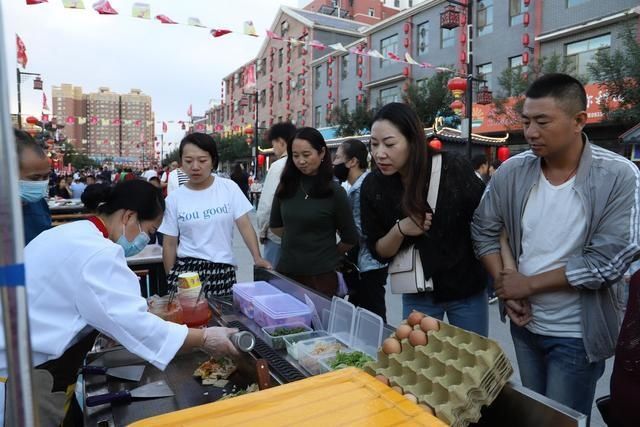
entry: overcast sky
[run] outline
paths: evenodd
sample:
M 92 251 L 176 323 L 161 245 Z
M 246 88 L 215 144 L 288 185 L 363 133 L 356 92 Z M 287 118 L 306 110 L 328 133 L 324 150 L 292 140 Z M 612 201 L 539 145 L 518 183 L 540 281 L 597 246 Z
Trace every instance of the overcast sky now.
M 15 33 L 19 34 L 26 46 L 29 61 L 25 71 L 41 73 L 51 108 L 51 86 L 66 83 L 82 86 L 84 92 L 93 92 L 103 85 L 123 94 L 136 87 L 152 97 L 156 121 L 185 120 L 189 104 L 193 104 L 193 115 L 201 115 L 208 107 L 211 99 L 219 101 L 221 94 L 221 78 L 256 55 L 264 39 L 265 29 L 269 28 L 281 4 L 298 7 L 299 0 L 149 0 L 140 2 L 151 4 L 151 17 L 162 13 L 175 21 L 186 23 L 189 17 L 198 17 L 204 26 L 242 31 L 244 21 L 252 20 L 260 37 L 255 38 L 239 34 L 231 34 L 214 39 L 206 29 L 181 25 L 166 25 L 154 19 L 150 21 L 130 17 L 134 1 L 110 0 L 110 5 L 120 13 L 114 16 L 100 15 L 92 9 L 93 0 L 84 0 L 85 10 L 64 9 L 61 0 L 49 0 L 49 3 L 27 6 L 25 0 L 2 0 L 4 32 L 9 69 L 11 112 L 17 113 Z M 42 93 L 33 89 L 31 81 L 22 84 L 22 113 L 40 116 Z M 182 134 L 177 124 L 172 124 L 164 142 L 180 140 Z M 162 131 L 156 124 L 156 135 Z

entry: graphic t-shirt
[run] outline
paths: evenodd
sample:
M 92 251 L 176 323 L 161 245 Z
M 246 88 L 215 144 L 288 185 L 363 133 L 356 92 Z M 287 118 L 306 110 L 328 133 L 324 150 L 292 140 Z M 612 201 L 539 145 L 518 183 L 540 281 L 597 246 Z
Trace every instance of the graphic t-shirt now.
M 233 255 L 233 231 L 236 220 L 254 208 L 235 183 L 229 179 L 216 176 L 212 185 L 203 190 L 192 190 L 186 186 L 182 186 L 170 193 L 166 199 L 166 210 L 159 231 L 166 235 L 179 237 L 177 252 L 177 257 L 192 257 L 207 260 L 212 262 L 236 265 L 235 259 Z

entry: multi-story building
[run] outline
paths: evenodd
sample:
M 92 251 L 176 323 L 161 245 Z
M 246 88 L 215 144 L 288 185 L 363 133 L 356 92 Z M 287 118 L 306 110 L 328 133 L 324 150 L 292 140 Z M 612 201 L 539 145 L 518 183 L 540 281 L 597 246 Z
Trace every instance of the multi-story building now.
M 106 87 L 100 87 L 97 93 L 84 93 L 81 87 L 65 84 L 52 87 L 53 116 L 58 122 L 66 124 L 63 131 L 69 142 L 73 144 L 78 151 L 98 160 L 110 158 L 117 162 L 138 163 L 147 163 L 155 157 L 153 140 L 154 132 L 154 118 L 151 97 L 142 93 L 140 89 L 132 89 L 128 94 L 119 94 L 111 91 Z
M 413 0 L 388 0 L 384 1 L 378 0 L 314 0 L 305 5 L 303 9 L 314 12 L 349 19 L 367 24 L 373 24 L 390 17 L 397 13 L 401 9 L 412 6 Z M 414 3 L 417 3 L 424 0 L 419 0 Z

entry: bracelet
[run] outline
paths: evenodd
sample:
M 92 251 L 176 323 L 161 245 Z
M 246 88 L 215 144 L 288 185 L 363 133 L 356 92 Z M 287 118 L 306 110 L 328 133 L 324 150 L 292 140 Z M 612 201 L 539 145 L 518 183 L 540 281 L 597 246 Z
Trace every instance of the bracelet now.
M 405 234 L 404 234 L 400 227 L 400 220 L 398 220 L 400 219 L 396 220 L 396 224 L 398 229 L 400 233 L 403 237 L 409 237 Z

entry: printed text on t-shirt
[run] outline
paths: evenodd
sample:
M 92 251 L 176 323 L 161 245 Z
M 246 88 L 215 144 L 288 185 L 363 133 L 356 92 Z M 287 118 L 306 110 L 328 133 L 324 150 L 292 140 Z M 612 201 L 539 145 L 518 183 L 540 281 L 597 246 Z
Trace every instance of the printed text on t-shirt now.
M 211 218 L 216 215 L 223 214 L 228 214 L 231 212 L 230 205 L 227 203 L 221 206 L 214 208 L 210 208 L 202 211 L 182 212 L 178 212 L 178 221 L 183 222 L 202 219 L 207 220 Z

